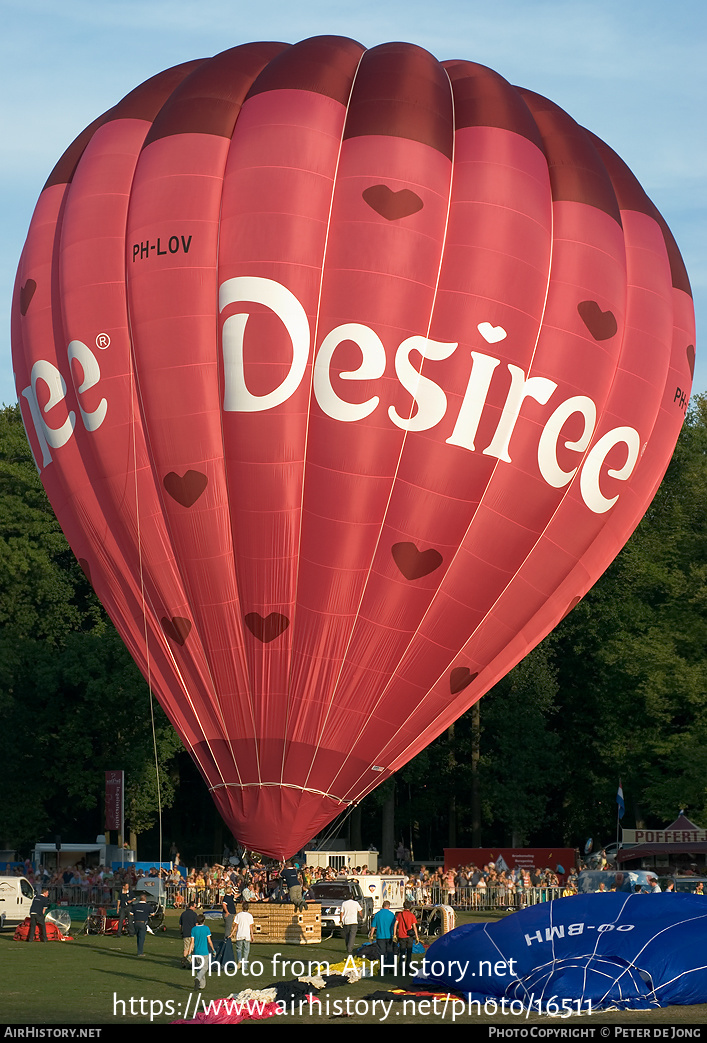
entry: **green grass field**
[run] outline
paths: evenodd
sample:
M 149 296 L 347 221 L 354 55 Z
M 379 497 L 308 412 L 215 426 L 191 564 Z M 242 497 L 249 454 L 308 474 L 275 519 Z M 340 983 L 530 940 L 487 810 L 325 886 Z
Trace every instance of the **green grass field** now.
M 168 1023 L 193 1013 L 196 1000 L 190 972 L 180 967 L 182 944 L 178 928 L 178 914 L 169 910 L 166 920 L 167 931 L 147 936 L 144 958 L 137 958 L 135 939 L 82 935 L 80 922 L 73 924 L 73 942 L 28 945 L 13 941 L 13 931 L 0 932 L 0 965 L 3 974 L 0 989 L 0 1021 L 15 1025 L 53 1026 L 70 1025 L 111 1025 L 122 1032 L 137 1024 Z M 288 1019 L 317 1024 L 346 1021 L 363 1024 L 452 1023 L 484 1023 L 510 1028 L 540 1023 L 553 1026 L 568 1025 L 568 1021 L 536 1015 L 470 1015 L 439 1003 L 414 1010 L 397 1003 L 385 1008 L 361 1002 L 375 990 L 393 988 L 392 976 L 367 978 L 347 987 L 320 992 L 322 1003 L 300 1013 L 288 1013 Z M 246 987 L 259 988 L 294 977 L 291 964 L 283 969 L 284 960 L 336 965 L 346 958 L 342 939 L 333 938 L 316 945 L 298 946 L 256 944 L 251 947 L 251 960 L 262 962 L 264 972 L 256 977 L 234 976 L 207 979 L 206 989 L 198 995 L 200 1012 L 204 1003 L 236 994 Z M 650 1026 L 707 1024 L 707 1005 L 688 1007 L 674 1007 L 650 1012 L 605 1014 L 571 1019 L 572 1026 L 611 1025 Z M 220 922 L 208 921 L 217 944 L 223 931 Z M 461 915 L 457 922 L 468 922 L 473 918 Z

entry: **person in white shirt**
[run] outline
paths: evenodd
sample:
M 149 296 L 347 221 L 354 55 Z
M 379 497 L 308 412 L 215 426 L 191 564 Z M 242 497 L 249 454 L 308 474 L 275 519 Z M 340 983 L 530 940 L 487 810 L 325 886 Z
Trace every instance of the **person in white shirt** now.
M 359 903 L 353 899 L 347 899 L 342 903 L 341 910 L 341 922 L 344 934 L 344 938 L 346 945 L 347 952 L 350 956 L 354 951 L 359 921 L 362 917 L 363 913 L 363 909 Z
M 242 969 L 245 974 L 247 971 L 250 946 L 254 939 L 253 916 L 248 912 L 249 906 L 247 901 L 243 901 L 241 911 L 235 917 L 234 925 L 236 928 L 235 947 L 236 955 L 236 964 L 242 964 Z

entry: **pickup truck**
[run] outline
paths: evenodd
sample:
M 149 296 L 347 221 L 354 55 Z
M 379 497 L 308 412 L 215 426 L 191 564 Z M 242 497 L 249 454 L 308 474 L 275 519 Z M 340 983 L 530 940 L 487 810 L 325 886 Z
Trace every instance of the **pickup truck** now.
M 357 901 L 363 910 L 362 926 L 368 931 L 373 914 L 373 898 L 364 895 L 358 880 L 349 878 L 318 881 L 311 886 L 308 891 L 308 896 L 321 904 L 322 929 L 343 933 L 341 922 L 341 907 L 344 901 L 351 899 Z

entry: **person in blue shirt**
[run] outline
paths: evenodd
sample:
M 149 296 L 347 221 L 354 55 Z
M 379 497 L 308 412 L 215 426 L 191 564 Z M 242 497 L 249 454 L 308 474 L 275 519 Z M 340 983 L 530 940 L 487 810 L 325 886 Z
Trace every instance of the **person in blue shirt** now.
M 369 935 L 370 940 L 376 939 L 382 958 L 395 951 L 393 939 L 395 922 L 395 916 L 390 907 L 390 902 L 385 900 L 381 908 L 372 919 Z M 385 974 L 386 966 L 382 961 L 381 966 L 381 975 Z
M 196 924 L 193 928 L 191 934 L 191 945 L 188 955 L 192 956 L 192 966 L 195 980 L 194 988 L 203 990 L 205 986 L 205 979 L 210 961 L 210 954 L 215 954 L 209 927 L 205 923 L 204 913 L 199 913 Z

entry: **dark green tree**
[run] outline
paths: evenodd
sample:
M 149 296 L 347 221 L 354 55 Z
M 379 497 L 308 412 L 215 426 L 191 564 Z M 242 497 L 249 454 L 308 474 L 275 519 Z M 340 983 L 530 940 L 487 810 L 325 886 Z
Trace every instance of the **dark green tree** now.
M 558 688 L 552 638 L 548 638 L 525 658 L 482 699 L 480 704 L 481 736 L 480 786 L 484 821 L 502 829 L 502 840 L 513 845 L 539 843 L 547 836 L 553 816 L 553 804 L 564 770 L 556 719 Z
M 88 829 L 101 833 L 104 770 L 124 768 L 128 792 L 126 809 L 132 816 L 131 829 L 142 832 L 156 819 L 156 775 L 149 691 L 139 672 L 93 594 L 60 529 L 43 491 L 24 433 L 18 407 L 0 410 L 0 711 L 4 725 L 0 731 L 0 762 L 19 784 L 12 787 L 13 799 L 0 806 L 0 838 L 7 844 L 24 848 L 49 833 Z M 155 707 L 155 729 L 162 805 L 167 806 L 175 798 L 169 765 L 181 744 L 160 709 Z
M 560 626 L 557 636 L 563 746 L 576 771 L 567 774 L 565 833 L 576 837 L 599 830 L 611 836 L 616 810 L 614 799 L 620 775 L 627 801 L 627 826 L 651 816 L 657 824 L 666 824 L 687 803 L 698 820 L 707 816 L 703 750 L 707 724 L 707 481 L 707 399 L 698 396 L 689 411 L 673 459 L 654 500 L 633 536 L 604 576 Z

